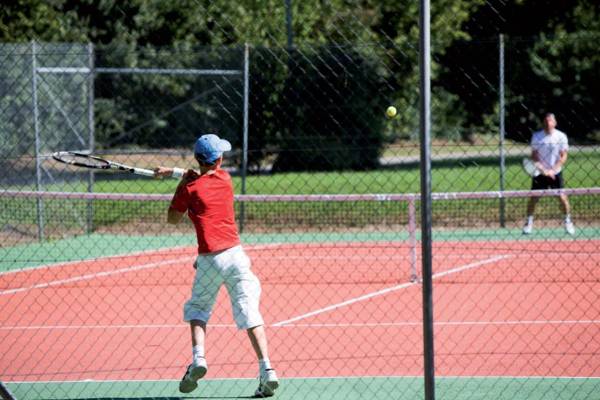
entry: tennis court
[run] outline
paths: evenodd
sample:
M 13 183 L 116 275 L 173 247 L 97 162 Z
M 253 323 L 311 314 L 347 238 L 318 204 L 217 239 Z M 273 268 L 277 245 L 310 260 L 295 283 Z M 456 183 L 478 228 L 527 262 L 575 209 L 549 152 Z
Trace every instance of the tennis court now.
M 61 399 L 74 398 L 248 398 L 257 385 L 255 361 L 244 333 L 235 329 L 226 292 L 221 291 L 209 326 L 207 352 L 210 371 L 194 393 L 182 397 L 176 386 L 189 360 L 189 327 L 181 321 L 182 305 L 187 298 L 194 271 L 195 246 L 190 236 L 148 237 L 102 234 L 63 240 L 65 249 L 50 263 L 35 262 L 36 257 L 20 248 L 21 260 L 6 249 L 4 267 L 0 279 L 2 378 L 17 398 Z M 600 231 L 592 225 L 582 227 L 574 239 L 555 228 L 541 228 L 537 237 L 524 239 L 518 229 L 458 229 L 436 232 L 433 255 L 434 313 L 437 390 L 441 397 L 476 398 L 478 393 L 487 398 L 544 398 L 549 391 L 573 398 L 588 398 L 600 390 L 600 365 L 596 356 L 600 351 L 600 310 L 593 305 L 600 295 Z M 245 234 L 246 247 L 263 287 L 262 307 L 270 336 L 271 358 L 283 379 L 277 398 L 423 398 L 422 294 L 420 282 L 411 280 L 413 262 L 421 263 L 409 233 L 364 232 L 351 235 L 327 232 L 308 234 Z M 100 252 L 84 260 L 76 253 L 92 248 Z M 39 254 L 44 245 L 28 245 L 32 252 Z

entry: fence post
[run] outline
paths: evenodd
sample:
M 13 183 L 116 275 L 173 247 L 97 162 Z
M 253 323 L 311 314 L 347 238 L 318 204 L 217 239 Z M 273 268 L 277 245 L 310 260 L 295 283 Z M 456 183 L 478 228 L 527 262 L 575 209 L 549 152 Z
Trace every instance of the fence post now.
M 32 93 L 35 143 L 35 158 L 36 180 L 36 190 L 40 192 L 43 188 L 42 186 L 41 163 L 41 147 L 39 121 L 38 97 L 37 88 L 37 72 L 36 41 L 31 41 L 32 57 Z M 44 241 L 44 206 L 43 201 L 39 196 L 36 200 L 37 217 L 38 227 L 38 237 L 39 241 Z
M 505 129 L 505 116 L 504 69 L 504 37 L 502 33 L 499 36 L 499 129 L 500 137 L 499 144 L 500 166 L 500 190 L 502 193 L 505 189 L 505 153 L 504 149 Z M 505 200 L 502 196 L 500 199 L 500 209 L 499 211 L 500 225 L 503 229 L 505 226 Z
M 248 114 L 249 110 L 249 44 L 245 42 L 244 49 L 244 68 L 243 72 L 244 88 L 243 111 L 243 147 L 241 175 L 241 190 L 242 194 L 246 194 L 246 183 L 248 159 L 248 132 L 249 118 Z M 245 217 L 245 207 L 244 202 L 241 202 L 240 207 L 240 213 L 239 226 L 240 234 L 243 230 Z
M 16 400 L 16 399 L 7 387 L 0 381 L 0 397 L 4 400 Z
M 420 181 L 421 190 L 422 274 L 423 325 L 424 363 L 424 400 L 435 400 L 435 377 L 433 316 L 432 271 L 432 216 L 431 203 L 432 199 L 431 192 L 431 151 L 430 147 L 431 135 L 431 95 L 430 12 L 430 0 L 420 0 L 419 27 L 420 101 Z
M 88 86 L 88 129 L 89 151 L 93 154 L 95 150 L 95 140 L 94 117 L 94 76 L 95 78 L 94 69 L 94 48 L 92 43 L 88 43 L 88 61 L 89 65 Z M 87 207 L 87 224 L 86 229 L 88 234 L 92 233 L 94 228 L 93 223 L 93 200 L 89 199 Z M 94 170 L 90 170 L 88 178 L 88 192 L 92 193 L 94 190 L 95 177 Z
M 286 15 L 286 19 L 287 41 L 287 46 L 290 50 L 293 46 L 293 37 L 292 16 L 292 10 L 291 1 L 293 0 L 285 0 Z

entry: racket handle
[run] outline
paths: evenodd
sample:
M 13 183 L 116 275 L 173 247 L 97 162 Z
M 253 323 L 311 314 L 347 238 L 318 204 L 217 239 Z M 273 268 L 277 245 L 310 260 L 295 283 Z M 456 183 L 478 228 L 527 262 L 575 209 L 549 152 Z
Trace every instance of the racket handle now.
M 155 175 L 154 171 L 146 169 L 138 168 L 133 168 L 133 173 L 136 174 L 150 177 L 154 177 Z

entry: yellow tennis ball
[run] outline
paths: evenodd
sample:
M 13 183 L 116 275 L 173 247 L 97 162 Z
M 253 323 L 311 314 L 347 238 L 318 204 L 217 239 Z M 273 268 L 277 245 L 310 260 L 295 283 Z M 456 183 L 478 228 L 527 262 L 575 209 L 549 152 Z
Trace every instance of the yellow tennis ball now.
M 392 118 L 396 116 L 397 112 L 397 109 L 393 106 L 389 106 L 386 111 L 386 114 L 388 118 Z

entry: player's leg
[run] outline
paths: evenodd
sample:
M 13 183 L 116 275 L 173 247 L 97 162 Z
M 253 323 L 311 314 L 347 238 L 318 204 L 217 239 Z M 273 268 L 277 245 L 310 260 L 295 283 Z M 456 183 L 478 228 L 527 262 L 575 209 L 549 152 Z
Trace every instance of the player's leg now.
M 539 200 L 539 197 L 531 197 L 528 199 L 527 208 L 527 216 L 533 216 L 535 211 L 536 206 Z
M 268 343 L 264 325 L 260 325 L 255 327 L 249 328 L 247 329 L 247 333 L 258 360 L 269 360 L 268 347 Z M 266 368 L 270 368 L 270 365 L 265 367 Z
M 527 206 L 527 210 L 526 208 L 527 215 L 525 223 L 522 230 L 523 234 L 529 234 L 532 232 L 533 228 L 534 212 L 539 199 L 538 197 L 531 197 L 528 199 Z
M 570 210 L 570 206 L 568 198 L 565 194 L 561 194 L 559 198 L 561 204 L 561 208 L 564 214 L 564 227 L 566 232 L 571 235 L 575 235 L 575 230 L 574 225 L 571 219 Z
M 199 256 L 194 265 L 196 272 L 194 283 L 192 289 L 192 297 L 184 304 L 184 320 L 190 323 L 192 343 L 192 363 L 188 366 L 179 386 L 179 390 L 184 393 L 188 393 L 196 389 L 198 380 L 202 378 L 207 372 L 207 364 L 205 358 L 205 347 L 206 325 L 211 315 L 215 300 L 222 282 L 222 278 L 211 256 Z
M 192 338 L 192 363 L 188 366 L 184 375 L 179 385 L 179 390 L 183 393 L 190 393 L 198 387 L 197 381 L 203 377 L 204 377 L 208 369 L 204 354 L 204 344 L 206 332 L 206 322 L 199 320 L 191 320 L 190 323 Z
M 559 198 L 560 206 L 564 216 L 564 226 L 565 230 L 568 234 L 573 235 L 575 231 L 574 225 L 571 219 L 570 210 L 570 204 L 567 195 L 560 193 Z M 556 174 L 555 181 L 553 188 L 555 189 L 561 189 L 564 187 L 564 183 L 562 173 Z
M 561 210 L 565 216 L 570 216 L 570 204 L 568 198 L 569 197 L 565 194 L 560 194 L 559 199 L 560 200 Z
M 254 395 L 261 397 L 271 397 L 279 385 L 276 372 L 271 365 L 269 357 L 267 336 L 264 327 L 264 322 L 259 308 L 261 289 L 259 280 L 250 269 L 251 263 L 241 246 L 231 249 L 231 266 L 225 282 L 231 301 L 234 318 L 239 329 L 245 329 L 256 354 L 259 366 L 259 386 Z
M 206 368 L 205 352 L 206 322 L 199 320 L 191 320 L 190 324 L 192 340 L 192 364 L 195 366 L 203 366 Z
M 268 345 L 267 336 L 263 325 L 258 326 L 247 329 L 247 333 L 250 339 L 253 348 L 256 354 L 259 364 L 259 386 L 255 392 L 255 396 L 268 397 L 273 395 L 275 390 L 280 386 L 276 372 L 271 365 L 268 353 Z
M 527 202 L 526 215 L 526 220 L 524 225 L 522 229 L 522 234 L 528 234 L 532 233 L 533 229 L 534 214 L 536 206 L 539 200 L 539 197 L 530 197 Z M 532 180 L 531 190 L 541 190 L 546 188 L 545 176 L 536 176 Z

